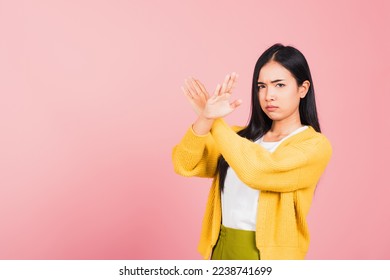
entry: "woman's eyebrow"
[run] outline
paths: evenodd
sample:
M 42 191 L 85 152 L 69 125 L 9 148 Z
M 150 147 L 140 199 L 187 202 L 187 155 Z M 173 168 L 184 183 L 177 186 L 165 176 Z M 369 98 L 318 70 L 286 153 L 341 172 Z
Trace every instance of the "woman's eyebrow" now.
M 275 83 L 280 81 L 284 81 L 284 79 L 277 79 L 272 81 L 271 82 L 271 83 Z M 259 82 L 256 84 L 266 84 L 263 82 Z

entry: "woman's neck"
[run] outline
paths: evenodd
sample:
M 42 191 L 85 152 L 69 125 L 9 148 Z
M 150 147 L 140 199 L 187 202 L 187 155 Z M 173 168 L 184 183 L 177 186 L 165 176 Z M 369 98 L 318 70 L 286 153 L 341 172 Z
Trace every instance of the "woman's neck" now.
M 299 116 L 296 118 L 286 119 L 278 121 L 273 121 L 271 128 L 268 132 L 269 136 L 271 136 L 277 138 L 286 136 L 302 126 Z

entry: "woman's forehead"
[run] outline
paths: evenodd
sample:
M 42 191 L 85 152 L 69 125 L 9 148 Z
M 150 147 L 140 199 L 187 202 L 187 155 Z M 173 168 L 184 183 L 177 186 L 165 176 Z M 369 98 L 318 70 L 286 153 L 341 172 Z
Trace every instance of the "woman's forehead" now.
M 267 82 L 282 79 L 286 80 L 294 78 L 289 70 L 288 70 L 283 66 L 276 62 L 272 61 L 267 63 L 261 68 L 258 79 L 259 82 Z

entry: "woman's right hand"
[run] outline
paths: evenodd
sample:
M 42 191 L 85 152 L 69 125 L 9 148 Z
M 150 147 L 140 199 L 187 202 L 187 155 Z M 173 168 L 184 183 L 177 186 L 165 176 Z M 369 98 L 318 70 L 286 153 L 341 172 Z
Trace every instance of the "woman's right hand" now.
M 200 81 L 191 77 L 189 77 L 189 78 L 185 80 L 185 85 L 181 88 L 184 94 L 192 106 L 197 115 L 201 114 L 204 108 L 209 97 L 209 95 L 207 91 L 203 85 Z

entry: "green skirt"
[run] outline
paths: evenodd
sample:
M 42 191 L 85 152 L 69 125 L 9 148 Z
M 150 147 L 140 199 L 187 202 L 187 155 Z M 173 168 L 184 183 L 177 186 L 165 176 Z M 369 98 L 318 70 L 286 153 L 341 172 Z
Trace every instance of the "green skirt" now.
M 260 260 L 260 253 L 256 246 L 255 237 L 255 231 L 251 231 L 228 228 L 222 225 L 221 226 L 220 234 L 216 245 L 213 249 L 211 260 Z

